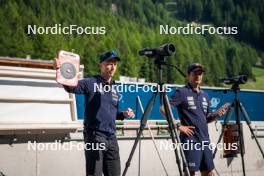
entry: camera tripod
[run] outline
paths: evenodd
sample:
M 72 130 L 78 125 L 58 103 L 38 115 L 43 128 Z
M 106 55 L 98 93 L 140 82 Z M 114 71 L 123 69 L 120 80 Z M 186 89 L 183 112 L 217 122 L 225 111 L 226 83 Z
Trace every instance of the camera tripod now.
M 163 56 L 162 56 L 155 59 L 155 64 L 157 65 L 158 69 L 159 78 L 159 82 L 156 86 L 155 90 L 152 95 L 152 96 L 147 104 L 146 110 L 144 112 L 141 119 L 140 124 L 139 131 L 138 129 L 137 135 L 125 166 L 122 176 L 125 176 L 130 165 L 133 156 L 144 129 L 147 123 L 148 118 L 152 110 L 156 99 L 159 93 L 160 96 L 160 104 L 164 106 L 166 119 L 168 123 L 169 130 L 171 139 L 174 144 L 180 144 L 180 140 L 178 132 L 175 128 L 175 126 L 173 122 L 173 116 L 169 102 L 168 98 L 165 92 L 164 93 L 165 88 L 164 84 L 162 80 L 162 65 L 173 66 L 166 63 Z M 176 159 L 176 164 L 177 164 L 180 175 L 180 176 L 184 176 L 183 175 L 184 170 L 188 176 L 190 175 L 190 174 L 185 156 L 182 148 L 181 145 L 177 145 L 179 146 L 179 151 L 177 146 L 174 150 L 174 151 Z M 183 162 L 184 169 L 182 169 L 181 165 L 180 154 Z
M 247 112 L 246 110 L 240 101 L 238 97 L 238 93 L 240 89 L 238 81 L 232 85 L 231 90 L 234 92 L 235 96 L 235 97 L 231 105 L 228 109 L 222 126 L 222 130 L 217 142 L 216 146 L 219 144 L 223 136 L 224 131 L 227 125 L 229 120 L 232 115 L 233 111 L 235 111 L 236 124 L 238 129 L 239 147 L 241 157 L 243 173 L 244 176 L 246 175 L 245 170 L 244 154 L 245 154 L 244 142 L 241 123 L 240 113 L 242 113 L 246 122 L 248 127 L 249 127 L 251 133 L 256 142 L 259 149 L 264 159 L 264 153 L 255 134 L 254 135 L 254 130 L 251 126 L 251 122 Z M 217 146 L 213 154 L 213 157 L 214 159 L 217 151 Z

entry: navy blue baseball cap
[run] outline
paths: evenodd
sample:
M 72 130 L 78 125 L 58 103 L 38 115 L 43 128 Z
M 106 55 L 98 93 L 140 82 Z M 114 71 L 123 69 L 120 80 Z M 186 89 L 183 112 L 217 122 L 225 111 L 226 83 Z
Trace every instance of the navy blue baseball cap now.
M 199 72 L 197 71 L 201 72 L 205 72 L 205 70 L 203 66 L 201 64 L 197 63 L 191 63 L 193 64 L 189 64 L 187 70 L 187 72 L 188 74 L 192 72 Z
M 99 58 L 100 58 L 100 63 L 101 63 L 105 61 L 110 60 L 114 58 L 118 60 L 116 61 L 120 61 L 121 59 L 117 56 L 117 52 L 115 50 L 111 50 L 111 51 L 106 52 L 102 54 L 101 54 Z

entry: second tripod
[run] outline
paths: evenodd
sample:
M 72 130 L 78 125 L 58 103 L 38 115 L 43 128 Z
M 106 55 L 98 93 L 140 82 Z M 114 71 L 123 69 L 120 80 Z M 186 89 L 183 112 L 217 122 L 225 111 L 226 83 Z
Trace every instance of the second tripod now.
M 248 114 L 246 110 L 240 101 L 238 97 L 238 93 L 240 89 L 239 84 L 239 82 L 235 82 L 232 87 L 231 90 L 234 92 L 235 96 L 234 100 L 228 110 L 225 118 L 223 124 L 221 133 L 217 141 L 217 145 L 221 140 L 223 136 L 225 130 L 232 115 L 233 111 L 235 111 L 236 125 L 237 125 L 238 133 L 238 137 L 239 147 L 242 163 L 243 175 L 245 176 L 246 174 L 245 170 L 244 153 L 245 153 L 243 137 L 240 114 L 242 113 L 246 122 L 246 123 L 250 130 L 251 134 L 255 140 L 258 147 L 261 153 L 263 158 L 264 158 L 264 153 L 256 136 L 254 132 L 254 130 L 251 126 L 251 122 L 249 118 Z M 215 158 L 216 153 L 217 151 L 217 147 L 214 152 L 213 157 Z

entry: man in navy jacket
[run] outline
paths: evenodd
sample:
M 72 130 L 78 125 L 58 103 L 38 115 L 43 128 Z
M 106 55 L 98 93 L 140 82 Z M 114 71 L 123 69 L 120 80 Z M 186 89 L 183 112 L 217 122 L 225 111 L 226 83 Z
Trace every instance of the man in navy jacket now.
M 215 121 L 218 117 L 223 115 L 227 111 L 229 104 L 227 103 L 219 110 L 213 113 L 210 112 L 210 103 L 208 94 L 200 88 L 202 81 L 203 76 L 204 68 L 201 64 L 197 63 L 193 63 L 188 66 L 187 71 L 187 84 L 183 87 L 177 89 L 171 98 L 170 103 L 173 107 L 177 108 L 179 116 L 180 121 L 177 125 L 177 129 L 180 131 L 180 135 L 181 143 L 185 144 L 187 142 L 189 149 L 184 150 L 184 152 L 190 172 L 191 176 L 195 175 L 195 171 L 200 171 L 202 176 L 212 176 L 214 167 L 213 158 L 212 152 L 209 147 L 210 141 L 208 130 L 208 123 Z M 165 114 L 163 106 L 160 110 L 162 114 Z
M 120 175 L 120 162 L 119 149 L 115 133 L 116 130 L 115 119 L 122 120 L 126 117 L 134 117 L 133 111 L 129 108 L 125 111 L 121 112 L 119 109 L 119 95 L 115 88 L 115 83 L 112 79 L 117 69 L 117 62 L 121 61 L 116 52 L 113 50 L 100 55 L 100 62 L 99 66 L 101 71 L 100 75 L 90 77 L 79 80 L 77 86 L 73 87 L 63 85 L 66 91 L 70 93 L 80 94 L 84 94 L 85 98 L 85 108 L 84 131 L 84 138 L 86 149 L 85 148 L 86 168 L 86 175 L 102 176 L 103 173 L 106 176 L 116 176 Z

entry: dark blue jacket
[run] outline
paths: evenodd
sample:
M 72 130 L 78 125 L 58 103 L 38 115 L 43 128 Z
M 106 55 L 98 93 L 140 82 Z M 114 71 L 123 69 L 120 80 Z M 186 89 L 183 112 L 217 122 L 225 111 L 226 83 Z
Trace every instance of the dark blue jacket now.
M 193 89 L 190 84 L 188 84 L 182 88 L 178 88 L 174 94 L 172 96 L 170 102 L 171 105 L 177 108 L 180 120 L 182 125 L 187 126 L 193 126 L 195 127 L 194 131 L 194 135 L 190 137 L 184 134 L 181 134 L 182 143 L 183 142 L 187 140 L 193 140 L 194 142 L 209 141 L 208 126 L 207 121 L 207 117 L 209 113 L 209 107 L 210 107 L 208 94 L 202 90 L 201 89 L 199 93 L 194 92 Z
M 87 132 L 93 132 L 93 131 L 110 138 L 115 137 L 115 133 L 116 129 L 115 122 L 116 119 L 121 120 L 125 119 L 123 113 L 119 111 L 119 95 L 114 88 L 110 91 L 109 87 L 113 87 L 114 81 L 110 83 L 106 82 L 101 76 L 97 75 L 98 76 L 94 76 L 87 78 L 85 78 L 79 81 L 77 86 L 75 87 L 64 86 L 65 90 L 70 93 L 80 94 L 84 94 L 85 98 L 85 109 L 84 130 Z M 100 85 L 105 88 L 103 92 L 103 89 L 99 89 Z

